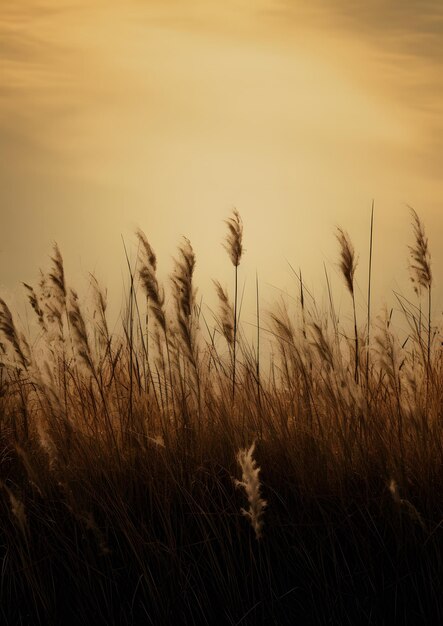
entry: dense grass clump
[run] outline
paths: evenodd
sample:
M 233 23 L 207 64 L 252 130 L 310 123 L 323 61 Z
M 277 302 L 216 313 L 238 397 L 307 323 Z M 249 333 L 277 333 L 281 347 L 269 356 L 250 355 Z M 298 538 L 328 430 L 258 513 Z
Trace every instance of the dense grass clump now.
M 261 326 L 257 284 L 257 335 L 248 341 L 241 327 L 238 302 L 238 278 L 242 256 L 243 225 L 237 212 L 229 219 L 226 245 L 235 273 L 233 295 L 215 280 L 220 313 L 211 321 L 197 303 L 193 275 L 196 258 L 189 239 L 180 245 L 171 280 L 171 306 L 157 276 L 157 258 L 144 232 L 138 232 L 138 261 L 130 271 L 130 286 L 120 332 L 109 332 L 106 293 L 92 277 L 90 298 L 84 303 L 66 280 L 61 252 L 55 247 L 50 270 L 42 274 L 39 286 L 24 285 L 36 320 L 31 336 L 22 334 L 6 302 L 0 299 L 0 553 L 2 561 L 0 621 L 6 624 L 387 624 L 443 624 L 442 580 L 443 458 L 443 375 L 440 331 L 431 320 L 432 278 L 428 245 L 423 225 L 414 211 L 411 276 L 417 293 L 417 304 L 398 296 L 399 308 L 411 331 L 401 344 L 393 328 L 392 311 L 372 324 L 369 310 L 364 326 L 356 315 L 354 282 L 357 260 L 348 234 L 339 229 L 340 265 L 353 305 L 353 332 L 348 336 L 337 320 L 331 292 L 329 312 L 320 314 L 300 275 L 299 312 L 285 307 L 269 312 L 266 325 Z M 270 338 L 270 356 L 260 352 L 260 334 Z

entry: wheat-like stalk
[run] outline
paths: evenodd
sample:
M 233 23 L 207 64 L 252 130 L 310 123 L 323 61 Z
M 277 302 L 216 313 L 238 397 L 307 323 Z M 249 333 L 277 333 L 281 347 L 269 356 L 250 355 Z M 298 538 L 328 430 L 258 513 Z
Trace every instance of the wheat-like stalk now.
M 179 258 L 174 260 L 175 264 L 174 271 L 171 277 L 174 294 L 179 315 L 185 318 L 189 318 L 192 312 L 195 298 L 194 290 L 192 280 L 196 262 L 195 255 L 190 242 L 188 238 L 184 237 L 183 242 L 178 248 Z
M 179 334 L 188 356 L 195 368 L 197 364 L 195 350 L 195 341 L 192 320 L 192 313 L 194 308 L 195 298 L 195 291 L 193 285 L 193 275 L 196 261 L 194 252 L 188 238 L 184 237 L 184 242 L 178 247 L 179 255 L 179 259 L 174 259 L 175 265 L 171 279 L 176 308 L 176 317 Z
M 137 237 L 141 246 L 144 256 L 146 263 L 152 268 L 153 272 L 156 272 L 157 266 L 157 260 L 156 255 L 147 238 L 144 232 L 140 228 L 136 232 Z
M 357 260 L 354 248 L 348 234 L 344 230 L 337 226 L 337 231 L 336 236 L 340 246 L 340 266 L 344 279 L 352 298 L 354 323 L 355 355 L 355 369 L 354 374 L 355 380 L 358 384 L 359 378 L 359 347 L 356 312 L 354 285 L 354 276 L 357 265 Z
M 236 357 L 237 337 L 238 317 L 237 313 L 238 305 L 238 268 L 243 252 L 243 224 L 238 211 L 234 208 L 232 217 L 228 218 L 225 222 L 228 227 L 228 232 L 224 246 L 227 251 L 234 266 L 234 301 L 233 324 L 233 356 L 232 379 L 232 393 L 233 399 L 235 398 L 236 376 Z
M 164 306 L 165 299 L 163 290 L 160 287 L 156 275 L 157 263 L 156 256 L 143 231 L 139 230 L 136 232 L 141 248 L 139 257 L 140 263 L 139 276 L 148 301 L 148 305 L 156 321 L 166 337 L 167 326 L 166 321 L 166 316 Z
M 342 228 L 337 227 L 336 237 L 340 246 L 340 268 L 345 279 L 346 284 L 351 295 L 354 295 L 354 276 L 357 265 L 357 261 L 354 248 L 348 234 Z
M 413 232 L 415 239 L 415 244 L 409 247 L 411 260 L 410 265 L 410 276 L 416 292 L 420 297 L 422 288 L 426 289 L 428 293 L 428 316 L 427 359 L 427 387 L 429 384 L 429 380 L 431 372 L 431 298 L 432 276 L 429 246 L 423 225 L 416 211 L 411 207 L 409 207 L 411 212 Z
M 0 330 L 11 345 L 18 358 L 20 364 L 26 369 L 29 365 L 29 360 L 25 355 L 15 327 L 11 312 L 8 306 L 4 300 L 0 298 Z
M 263 527 L 263 513 L 268 503 L 261 497 L 261 485 L 259 475 L 261 469 L 257 465 L 253 455 L 255 448 L 255 441 L 248 449 L 240 449 L 237 455 L 237 460 L 242 470 L 242 480 L 235 480 L 236 486 L 244 488 L 248 499 L 249 505 L 248 511 L 242 507 L 241 512 L 249 519 L 258 541 L 262 537 Z
M 234 340 L 233 311 L 233 308 L 228 295 L 227 290 L 222 287 L 219 281 L 215 280 L 213 281 L 219 301 L 220 319 L 220 323 L 223 335 L 231 348 Z
M 86 324 L 79 305 L 77 293 L 71 288 L 69 302 L 69 319 L 73 333 L 74 343 L 78 354 L 84 361 L 90 370 L 94 372 L 95 370 L 87 332 Z
M 95 306 L 94 319 L 97 312 L 98 316 L 98 321 L 95 330 L 99 345 L 102 350 L 110 350 L 111 341 L 106 314 L 107 304 L 107 292 L 100 285 L 96 277 L 92 273 L 90 276 L 90 281 L 93 292 L 93 298 Z
M 418 291 L 421 287 L 428 289 L 431 287 L 432 281 L 431 260 L 428 242 L 423 225 L 416 211 L 410 206 L 415 244 L 409 247 L 411 260 L 410 265 L 411 280 L 413 284 L 418 286 Z
M 36 314 L 38 319 L 38 322 L 43 332 L 45 333 L 47 332 L 47 328 L 44 317 L 44 312 L 41 306 L 39 297 L 32 286 L 28 284 L 23 282 L 23 286 L 24 286 L 28 293 L 28 300 L 32 308 Z
M 66 289 L 63 259 L 57 244 L 54 244 L 54 253 L 51 259 L 53 263 L 52 271 L 49 273 L 49 277 L 52 283 L 57 300 L 61 308 L 65 307 L 67 293 Z
M 243 224 L 239 213 L 237 209 L 233 209 L 233 216 L 224 221 L 228 227 L 228 234 L 224 246 L 229 255 L 233 265 L 238 268 L 243 252 Z
M 313 321 L 310 326 L 311 331 L 313 340 L 312 341 L 321 359 L 328 364 L 328 365 L 332 370 L 334 367 L 334 358 L 332 348 L 322 327 L 319 323 Z

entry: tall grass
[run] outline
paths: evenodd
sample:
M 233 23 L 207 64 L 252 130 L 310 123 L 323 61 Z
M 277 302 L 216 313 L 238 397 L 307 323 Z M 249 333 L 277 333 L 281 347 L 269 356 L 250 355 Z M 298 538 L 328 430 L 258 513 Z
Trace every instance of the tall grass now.
M 237 330 L 238 326 L 238 270 L 243 252 L 243 225 L 238 211 L 235 208 L 231 217 L 225 221 L 228 227 L 228 233 L 225 246 L 233 266 L 234 266 L 234 299 L 233 332 L 233 354 L 232 377 L 232 395 L 234 400 L 235 395 L 236 381 Z
M 358 328 L 355 292 L 356 255 L 346 232 L 339 229 L 339 262 L 352 300 L 354 339 L 338 321 L 328 280 L 330 309 L 322 314 L 300 276 L 300 310 L 288 303 L 262 315 L 256 282 L 257 346 L 249 345 L 238 318 L 238 269 L 242 254 L 243 225 L 237 212 L 228 221 L 227 249 L 235 272 L 233 295 L 215 280 L 219 308 L 213 319 L 197 303 L 193 274 L 197 259 L 188 239 L 181 243 L 168 286 L 159 284 L 156 257 L 146 235 L 139 230 L 137 267 L 130 267 L 131 286 L 121 332 L 109 332 L 106 293 L 91 276 L 91 297 L 85 302 L 70 285 L 59 249 L 55 248 L 50 267 L 37 286 L 24 285 L 36 321 L 31 336 L 24 335 L 7 303 L 0 299 L 0 550 L 2 561 L 0 615 L 5 624 L 259 624 L 435 624 L 443 622 L 441 594 L 443 472 L 441 331 L 431 321 L 431 276 L 428 244 L 420 218 L 413 213 L 412 273 L 417 285 L 428 290 L 427 340 L 424 345 L 418 306 L 399 294 L 399 310 L 378 317 L 371 328 Z M 401 316 L 411 328 L 406 341 L 400 341 L 394 329 Z M 269 345 L 269 358 L 263 354 L 264 337 Z

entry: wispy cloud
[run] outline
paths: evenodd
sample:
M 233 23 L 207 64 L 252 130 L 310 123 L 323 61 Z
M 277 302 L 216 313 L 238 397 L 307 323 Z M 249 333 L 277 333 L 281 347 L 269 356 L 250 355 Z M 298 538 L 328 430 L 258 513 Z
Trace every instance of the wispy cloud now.
M 443 6 L 440 1 L 403 0 L 355 2 L 350 0 L 148 0 L 6 0 L 0 7 L 0 199 L 10 212 L 6 225 L 12 233 L 25 220 L 31 233 L 43 206 L 50 225 L 57 219 L 62 230 L 62 209 L 70 199 L 72 237 L 77 206 L 84 205 L 107 214 L 108 207 L 131 195 L 131 207 L 163 206 L 164 222 L 177 221 L 178 206 L 187 221 L 201 223 L 208 206 L 250 205 L 255 211 L 281 205 L 281 221 L 294 225 L 293 206 L 318 206 L 325 215 L 334 201 L 344 219 L 355 214 L 355 205 L 379 193 L 398 203 L 424 197 L 436 215 L 442 193 L 440 178 L 443 160 Z M 275 243 L 275 257 L 281 254 L 281 240 Z
M 314 32 L 323 32 L 333 37 L 338 45 L 345 40 L 365 46 L 372 57 L 372 76 L 367 75 L 368 67 L 360 65 L 362 59 L 356 55 L 342 58 L 343 67 L 360 73 L 360 80 L 372 81 L 374 87 L 385 99 L 397 104 L 401 115 L 412 116 L 418 134 L 417 151 L 417 166 L 439 177 L 443 163 L 442 151 L 443 147 L 443 3 L 439 0 L 370 0 L 366 2 L 355 2 L 351 0 L 313 0 L 309 4 L 287 0 L 271 0 L 268 5 L 270 13 L 282 29 L 298 31 L 308 27 Z

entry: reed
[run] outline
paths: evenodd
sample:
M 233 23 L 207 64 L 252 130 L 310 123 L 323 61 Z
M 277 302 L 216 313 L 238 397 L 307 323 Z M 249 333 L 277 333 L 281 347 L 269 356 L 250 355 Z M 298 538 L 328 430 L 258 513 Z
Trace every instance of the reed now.
M 327 267 L 325 309 L 313 296 L 300 272 L 296 299 L 283 298 L 266 312 L 260 299 L 258 275 L 255 284 L 257 334 L 250 341 L 239 313 L 237 272 L 243 257 L 243 224 L 237 211 L 228 222 L 226 247 L 235 270 L 234 298 L 214 279 L 218 308 L 213 321 L 206 306 L 197 302 L 194 275 L 196 255 L 189 240 L 181 240 L 170 279 L 163 288 L 157 272 L 157 258 L 144 232 L 137 231 L 137 264 L 127 262 L 130 280 L 120 327 L 110 326 L 106 291 L 92 275 L 89 301 L 72 289 L 57 247 L 37 285 L 24 285 L 35 323 L 24 333 L 19 316 L 0 299 L 0 553 L 2 560 L 0 622 L 7 624 L 113 623 L 124 624 L 315 624 L 396 623 L 416 625 L 443 623 L 441 587 L 443 468 L 441 329 L 428 311 L 428 342 L 421 341 L 419 306 L 397 293 L 397 307 L 372 320 L 369 284 L 367 329 L 357 326 L 356 254 L 347 234 L 339 229 L 340 267 L 354 310 L 355 353 L 349 346 L 346 324 L 339 320 Z M 414 216 L 411 272 L 417 288 L 431 290 L 432 281 L 429 248 L 422 222 Z M 359 361 L 359 347 L 366 344 L 372 360 Z
M 225 248 L 227 251 L 234 269 L 234 304 L 233 327 L 233 357 L 232 380 L 232 398 L 235 399 L 236 377 L 237 336 L 238 324 L 238 269 L 243 253 L 243 224 L 239 212 L 234 208 L 232 216 L 225 221 L 228 228 L 228 234 L 226 238 Z
M 340 248 L 340 267 L 347 287 L 352 299 L 354 327 L 355 355 L 355 359 L 354 376 L 357 383 L 359 382 L 359 345 L 357 323 L 356 309 L 354 287 L 354 276 L 357 265 L 357 261 L 354 248 L 348 234 L 342 229 L 338 227 L 337 230 L 336 235 Z
M 431 259 L 427 238 L 425 232 L 424 226 L 415 210 L 409 206 L 411 212 L 413 233 L 415 241 L 413 245 L 409 246 L 410 258 L 410 278 L 419 297 L 422 289 L 426 290 L 428 309 L 427 348 L 426 352 L 427 356 L 427 363 L 428 379 L 431 375 L 431 337 L 432 327 L 431 320 L 432 298 L 432 282 Z
M 261 485 L 259 477 L 260 470 L 253 456 L 255 449 L 255 442 L 247 449 L 243 449 L 238 452 L 237 459 L 242 471 L 242 479 L 235 481 L 236 486 L 244 489 L 248 499 L 249 509 L 241 509 L 242 514 L 249 519 L 257 540 L 262 539 L 263 527 L 263 513 L 268 503 L 261 497 Z

